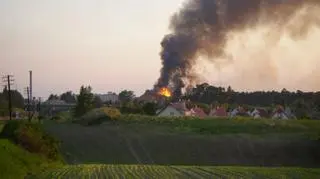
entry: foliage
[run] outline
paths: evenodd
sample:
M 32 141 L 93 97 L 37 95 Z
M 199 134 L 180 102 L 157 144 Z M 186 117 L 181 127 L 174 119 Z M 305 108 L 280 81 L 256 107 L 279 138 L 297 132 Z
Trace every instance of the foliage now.
M 149 102 L 147 103 L 145 103 L 142 108 L 144 113 L 144 114 L 154 116 L 152 115 L 156 115 L 156 111 L 157 105 L 155 103 Z
M 19 91 L 15 90 L 11 90 L 11 97 L 12 103 L 12 107 L 20 108 L 24 108 L 24 99 L 22 95 Z M 3 101 L 5 102 L 3 103 L 7 103 L 9 99 L 8 92 L 7 88 L 4 88 L 2 94 L 0 96 L 0 104 L 2 100 Z
M 248 133 L 253 134 L 280 133 L 297 133 L 301 132 L 312 133 L 320 131 L 320 121 L 306 120 L 282 120 L 260 119 L 256 119 L 243 117 L 233 118 L 232 119 L 226 118 L 210 118 L 200 119 L 196 117 L 162 117 L 154 116 L 134 115 L 122 115 L 119 120 L 122 121 L 132 123 L 143 123 L 169 126 L 178 130 L 187 130 L 192 131 L 197 133 L 212 134 Z
M 15 145 L 10 141 L 6 139 L 0 139 L 0 178 L 7 179 L 23 178 L 27 175 L 35 175 L 48 170 L 49 169 L 57 168 L 62 166 L 62 164 L 58 162 L 54 162 L 50 161 L 43 157 L 35 154 L 30 153 Z
M 72 93 L 72 91 L 68 91 L 66 92 L 62 94 L 61 94 L 59 98 L 67 103 L 72 103 L 70 104 L 76 103 L 76 98 L 75 94 Z
M 119 110 L 115 108 L 105 107 L 102 108 L 94 109 L 88 112 L 84 115 L 75 121 L 73 122 L 79 123 L 83 125 L 89 126 L 92 125 L 97 125 L 103 123 L 104 121 L 117 120 L 120 116 L 121 114 Z
M 75 117 L 79 117 L 83 115 L 89 111 L 94 108 L 94 96 L 92 92 L 91 93 L 92 89 L 90 86 L 85 87 L 83 86 L 82 85 L 80 89 L 80 93 L 77 97 L 77 103 L 74 111 L 74 115 Z
M 54 94 L 50 94 L 50 97 L 49 95 L 48 100 L 59 100 L 60 99 L 58 95 Z
M 72 120 L 72 114 L 70 112 L 66 111 L 62 112 L 57 113 L 54 117 L 53 115 L 52 121 L 53 120 L 60 122 L 63 122 Z
M 94 96 L 94 107 L 97 108 L 101 108 L 103 105 L 103 103 L 100 97 L 98 96 Z
M 98 176 L 104 178 L 167 178 L 210 178 L 214 176 L 218 178 L 257 178 L 261 179 L 268 178 L 280 179 L 285 178 L 300 178 L 317 179 L 320 174 L 320 169 L 289 168 L 279 168 L 245 167 L 217 167 L 195 166 L 168 166 L 146 165 L 75 165 L 71 166 L 68 166 L 55 170 L 48 171 L 41 174 L 39 178 L 43 179 L 48 178 L 89 178 L 92 176 Z
M 133 99 L 135 96 L 133 91 L 128 90 L 124 90 L 120 92 L 119 95 L 119 99 L 121 102 L 121 103 L 125 104 L 129 102 L 133 101 Z
M 9 102 L 5 100 L 1 100 L 0 98 L 0 116 L 9 116 L 8 103 Z
M 266 91 L 244 92 L 235 92 L 230 86 L 226 89 L 221 87 L 212 86 L 206 83 L 198 85 L 190 90 L 183 98 L 191 101 L 194 103 L 217 104 L 224 104 L 226 103 L 234 107 L 240 105 L 267 107 L 278 105 L 287 106 L 292 106 L 294 114 L 297 111 L 298 118 L 318 118 L 320 119 L 319 113 L 313 113 L 319 115 L 315 116 L 310 117 L 310 113 L 312 113 L 315 111 L 320 111 L 320 92 L 303 92 L 301 91 L 291 92 L 285 89 L 280 92 L 274 91 Z
M 24 122 L 25 121 L 18 121 L 14 120 L 12 121 L 8 121 L 3 128 L 3 129 L 0 134 L 1 137 L 4 138 L 8 139 L 23 147 L 25 149 L 32 153 L 37 153 L 43 155 L 49 159 L 54 160 L 61 160 L 61 157 L 59 151 L 59 142 L 55 139 L 46 133 L 42 128 L 40 124 Z
M 306 101 L 302 99 L 298 99 L 294 101 L 292 105 L 293 109 L 295 112 L 296 117 L 299 118 L 308 118 L 310 117 L 308 113 L 308 109 L 311 109 L 310 108 L 306 102 Z
M 143 109 L 141 105 L 133 102 L 131 101 L 126 103 L 122 105 L 121 105 L 120 109 L 121 113 L 126 114 L 142 114 L 144 113 Z

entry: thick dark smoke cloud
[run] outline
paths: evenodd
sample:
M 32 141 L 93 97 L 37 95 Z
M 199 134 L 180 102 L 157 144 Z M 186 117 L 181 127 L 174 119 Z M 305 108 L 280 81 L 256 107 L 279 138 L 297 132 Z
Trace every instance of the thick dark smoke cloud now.
M 155 85 L 155 89 L 169 86 L 175 91 L 177 95 L 181 94 L 181 89 L 198 81 L 198 74 L 193 68 L 200 56 L 207 57 L 213 61 L 216 58 L 225 56 L 223 48 L 226 42 L 228 32 L 245 29 L 258 23 L 276 22 L 280 24 L 285 22 L 293 16 L 296 11 L 300 9 L 303 5 L 311 5 L 316 6 L 320 5 L 320 0 L 189 0 L 184 4 L 183 8 L 172 16 L 169 28 L 173 33 L 165 36 L 161 43 L 162 49 L 161 53 L 162 65 L 161 73 L 160 77 Z M 301 35 L 306 31 L 308 27 L 304 27 L 296 31 L 292 31 L 292 35 Z

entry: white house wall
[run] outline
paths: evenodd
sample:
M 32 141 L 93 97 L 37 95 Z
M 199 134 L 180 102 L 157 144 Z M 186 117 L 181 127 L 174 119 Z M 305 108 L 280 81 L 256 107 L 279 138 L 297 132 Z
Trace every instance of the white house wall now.
M 179 111 L 174 108 L 169 106 L 170 107 L 165 108 L 162 112 L 157 115 L 161 117 L 168 116 L 182 116 L 182 115 Z

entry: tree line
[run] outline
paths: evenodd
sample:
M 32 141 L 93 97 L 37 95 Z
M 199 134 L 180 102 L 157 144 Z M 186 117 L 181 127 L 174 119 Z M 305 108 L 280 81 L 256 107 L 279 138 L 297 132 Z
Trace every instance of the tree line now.
M 0 94 L 0 116 L 8 116 L 9 114 L 9 107 L 8 109 L 9 100 L 8 89 L 5 87 Z M 24 107 L 24 98 L 20 92 L 16 90 L 11 90 L 11 95 L 12 107 L 14 108 L 18 108 L 23 109 Z
M 230 86 L 227 88 L 213 86 L 206 83 L 202 83 L 204 84 L 197 85 L 193 88 L 189 89 L 187 93 L 182 97 L 185 99 L 195 103 L 200 103 L 209 105 L 224 104 L 235 106 L 241 105 L 250 107 L 274 107 L 279 105 L 293 109 L 298 118 L 307 118 L 320 119 L 320 92 L 307 92 L 299 91 L 293 92 L 283 89 L 280 92 L 276 91 L 266 91 L 244 92 L 238 92 L 233 90 Z
M 244 92 L 237 92 L 230 87 L 226 88 L 213 86 L 207 83 L 203 83 L 195 86 L 196 87 L 190 89 L 182 96 L 178 98 L 190 101 L 189 106 L 192 104 L 196 104 L 207 112 L 209 111 L 212 105 L 224 105 L 235 108 L 239 105 L 250 108 L 255 107 L 267 107 L 272 108 L 278 105 L 289 107 L 292 109 L 298 118 L 303 118 L 320 119 L 320 92 L 304 92 L 299 90 L 294 92 L 284 89 L 281 91 L 266 91 Z M 62 100 L 68 103 L 77 104 L 78 108 L 74 111 L 83 111 L 78 113 L 83 113 L 93 108 L 98 108 L 111 103 L 106 102 L 102 102 L 100 98 L 92 93 L 92 88 L 89 86 L 81 86 L 79 95 L 74 94 L 72 91 L 68 91 L 60 95 L 52 94 L 49 96 L 48 100 Z M 119 93 L 119 103 L 116 105 L 122 113 L 130 113 L 154 115 L 157 108 L 162 107 L 151 102 L 145 103 L 141 103 L 137 102 L 134 92 L 130 90 L 124 90 Z M 7 115 L 8 111 L 8 91 L 5 87 L 0 94 L 0 115 Z M 12 90 L 11 94 L 12 98 L 12 104 L 13 108 L 25 108 L 24 99 L 21 93 L 16 90 Z

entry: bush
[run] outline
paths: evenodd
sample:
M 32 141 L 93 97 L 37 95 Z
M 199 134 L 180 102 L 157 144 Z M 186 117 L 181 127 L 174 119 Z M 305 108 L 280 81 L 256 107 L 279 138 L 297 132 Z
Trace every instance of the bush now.
M 51 120 L 57 121 L 60 122 L 68 121 L 72 119 L 72 114 L 69 112 L 60 112 L 58 113 L 51 118 Z
M 22 121 L 8 121 L 5 125 L 0 135 L 2 138 L 6 138 L 21 146 L 27 150 L 32 153 L 37 153 L 43 155 L 49 159 L 56 160 L 62 160 L 61 156 L 59 152 L 59 142 L 45 132 L 40 124 L 30 123 Z
M 88 126 L 93 125 L 97 125 L 101 124 L 106 121 L 115 120 L 119 118 L 121 114 L 119 110 L 115 108 L 105 107 L 101 108 L 100 108 L 92 110 L 81 117 L 75 121 L 77 123 Z

